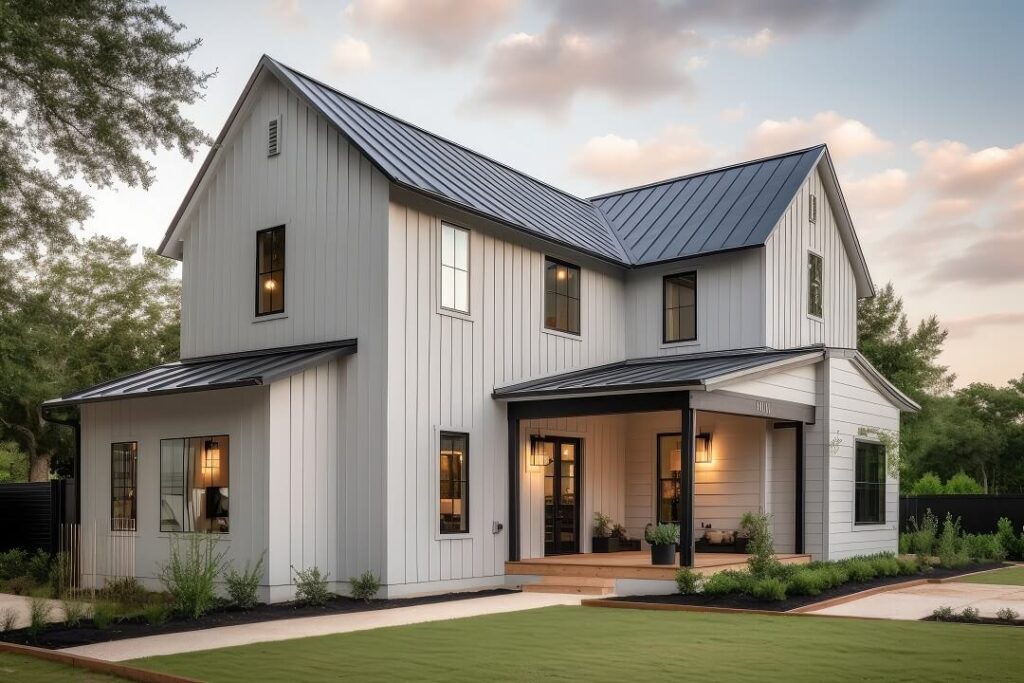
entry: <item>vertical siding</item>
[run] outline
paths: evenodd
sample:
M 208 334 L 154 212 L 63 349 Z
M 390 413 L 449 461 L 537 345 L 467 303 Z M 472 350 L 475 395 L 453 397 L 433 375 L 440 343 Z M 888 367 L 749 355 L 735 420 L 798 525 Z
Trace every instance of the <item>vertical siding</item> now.
M 546 333 L 542 327 L 543 252 L 506 240 L 481 223 L 463 218 L 452 222 L 470 229 L 470 316 L 442 314 L 437 306 L 438 252 L 441 208 L 432 205 L 416 208 L 392 202 L 389 216 L 387 312 L 387 472 L 388 580 L 391 585 L 479 579 L 503 575 L 508 536 L 491 532 L 494 521 L 508 526 L 506 408 L 489 397 L 494 387 L 524 379 L 618 360 L 624 356 L 623 286 L 620 277 L 584 266 L 582 274 L 581 336 Z M 442 428 L 470 434 L 470 535 L 442 538 L 436 532 L 436 433 Z
M 765 248 L 766 335 L 767 345 L 776 348 L 787 348 L 816 344 L 846 348 L 856 348 L 856 286 L 853 269 L 840 237 L 833 212 L 823 187 L 819 173 L 815 170 L 803 185 L 767 242 Z M 823 318 L 819 321 L 807 315 L 807 250 L 812 250 L 823 256 Z M 818 214 L 815 224 L 809 222 L 807 215 L 810 193 L 816 195 Z
M 795 482 L 796 429 L 775 429 L 770 427 L 765 462 L 765 485 L 766 509 L 772 514 L 772 531 L 776 552 L 793 552 L 795 541 L 796 480 Z

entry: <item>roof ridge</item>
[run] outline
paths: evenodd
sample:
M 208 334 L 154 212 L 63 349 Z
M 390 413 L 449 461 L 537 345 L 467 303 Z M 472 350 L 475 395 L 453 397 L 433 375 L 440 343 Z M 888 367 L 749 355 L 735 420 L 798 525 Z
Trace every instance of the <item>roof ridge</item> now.
M 726 165 L 714 168 L 694 172 L 635 186 L 591 196 L 585 199 L 589 202 L 660 186 L 715 173 L 731 170 L 737 168 L 792 156 L 800 155 L 816 149 L 828 147 L 824 142 L 808 147 Z

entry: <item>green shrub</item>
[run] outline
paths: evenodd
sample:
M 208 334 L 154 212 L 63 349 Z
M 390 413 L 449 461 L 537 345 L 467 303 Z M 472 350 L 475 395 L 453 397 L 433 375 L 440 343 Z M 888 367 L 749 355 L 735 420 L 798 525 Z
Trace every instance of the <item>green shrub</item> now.
M 779 563 L 775 555 L 771 530 L 771 519 L 769 515 L 763 512 L 745 512 L 741 519 L 740 527 L 748 535 L 747 551 L 750 555 L 747 561 L 751 574 L 758 578 L 772 577 L 777 570 Z
M 941 567 L 948 568 L 959 568 L 969 563 L 970 559 L 965 550 L 958 517 L 954 520 L 951 513 L 947 513 L 946 518 L 936 544 L 936 553 Z
M 1024 554 L 1024 538 L 1019 537 L 1015 531 L 1012 522 L 1007 518 L 1003 517 L 998 520 L 996 535 L 1005 552 L 1007 557 L 1014 559 L 1021 559 Z
M 702 588 L 702 592 L 707 595 L 716 596 L 723 596 L 740 592 L 742 587 L 740 581 L 735 577 L 734 572 L 718 572 L 707 578 L 703 581 Z
M 877 576 L 877 572 L 872 563 L 868 560 L 860 558 L 851 558 L 843 561 L 843 566 L 848 576 L 848 581 L 859 582 L 863 582 L 872 580 Z
M 832 575 L 826 568 L 811 568 L 801 567 L 789 580 L 787 592 L 794 595 L 817 595 L 832 587 Z
M 41 598 L 33 598 L 30 602 L 30 623 L 28 627 L 28 633 L 34 639 L 38 638 L 47 625 L 52 611 L 52 607 L 48 600 Z
M 680 532 L 679 524 L 662 524 L 648 527 L 645 532 L 645 540 L 651 545 L 668 545 L 678 543 Z
M 350 578 L 350 585 L 351 597 L 355 599 L 361 599 L 367 602 L 371 601 L 376 595 L 380 588 L 380 582 L 377 576 L 368 570 L 363 572 L 360 577 L 354 577 Z
M 35 585 L 31 578 L 26 575 L 17 576 L 6 582 L 6 592 L 22 596 L 29 595 Z
M 997 534 L 964 534 L 963 539 L 963 552 L 974 561 L 988 561 L 1001 562 L 1006 559 L 1006 552 Z
M 676 573 L 675 580 L 677 587 L 679 593 L 685 595 L 695 594 L 699 591 L 699 587 L 702 577 L 697 571 L 687 567 L 679 569 Z
M 787 586 L 782 580 L 770 577 L 755 580 L 750 590 L 750 594 L 756 599 L 764 601 L 780 601 L 785 599 Z
M 776 562 L 773 567 L 770 568 L 768 576 L 771 578 L 777 578 L 787 583 L 802 567 L 802 565 L 790 564 L 784 564 L 780 562 Z
M 99 592 L 102 597 L 123 607 L 136 607 L 143 604 L 147 601 L 147 592 L 135 577 L 119 577 L 111 579 L 106 579 L 104 588 Z
M 27 573 L 36 584 L 46 584 L 49 580 L 52 558 L 50 554 L 40 548 L 39 550 L 29 558 L 26 568 Z
M 911 517 L 909 523 L 911 527 L 908 553 L 923 555 L 932 555 L 934 551 L 938 529 L 938 520 L 928 508 L 920 524 L 915 517 Z
M 251 569 L 248 562 L 240 573 L 232 567 L 225 575 L 228 594 L 232 603 L 239 608 L 246 610 L 251 609 L 256 606 L 258 599 L 258 591 L 263 569 L 264 555 L 262 555 Z
M 979 614 L 979 610 L 974 607 L 968 606 L 963 608 L 960 614 L 960 620 L 966 622 L 972 623 L 980 621 Z
M 217 550 L 217 540 L 212 534 L 196 533 L 171 536 L 168 563 L 160 565 L 158 575 L 161 582 L 171 597 L 175 610 L 184 616 L 197 619 L 211 609 L 216 602 L 215 583 L 223 568 L 225 552 Z
M 56 599 L 61 599 L 70 591 L 73 574 L 72 558 L 70 554 L 66 552 L 59 552 L 55 556 L 50 568 L 49 581 L 51 596 Z
M 93 612 L 92 619 L 95 626 L 101 630 L 107 628 L 115 619 L 117 615 L 117 611 L 116 606 L 108 602 L 96 602 L 93 607 Z
M 900 574 L 900 566 L 895 557 L 890 554 L 879 554 L 867 558 L 871 563 L 875 571 L 877 576 L 893 577 Z
M 944 493 L 944 488 L 941 480 L 934 472 L 925 472 L 918 481 L 913 484 L 910 491 L 910 495 L 918 496 L 937 495 Z
M 328 574 L 321 573 L 318 567 L 314 566 L 303 570 L 298 570 L 293 565 L 292 569 L 295 573 L 296 595 L 296 600 L 303 604 L 311 606 L 321 606 L 326 603 L 330 596 L 327 585 Z
M 899 567 L 899 575 L 905 576 L 914 575 L 921 571 L 921 565 L 916 557 L 897 557 L 896 561 Z
M 64 600 L 62 604 L 64 615 L 64 620 L 67 626 L 72 627 L 78 627 L 87 615 L 88 611 L 88 607 L 86 603 Z
M 996 613 L 997 618 L 1001 621 L 1008 622 L 1014 622 L 1018 619 L 1019 613 L 1009 607 L 1005 607 L 998 610 Z
M 611 537 L 613 522 L 611 517 L 605 513 L 595 512 L 593 515 L 593 536 L 600 538 Z
M 905 555 L 912 554 L 913 535 L 909 533 L 901 533 L 899 536 L 899 540 L 898 551 L 900 555 Z
M 27 571 L 28 555 L 23 549 L 12 549 L 8 551 L 0 554 L 0 580 L 8 580 L 25 575 Z
M 148 624 L 156 626 L 165 623 L 169 618 L 171 614 L 171 609 L 165 604 L 158 603 L 149 605 L 143 609 L 143 616 Z
M 932 616 L 938 621 L 953 621 L 956 619 L 956 615 L 952 607 L 948 606 L 940 606 L 934 610 Z
M 17 624 L 18 618 L 18 611 L 12 607 L 7 607 L 0 611 L 0 632 L 5 632 L 13 630 Z
M 944 493 L 949 494 L 984 494 L 984 489 L 981 484 L 961 470 L 948 480 L 944 487 Z

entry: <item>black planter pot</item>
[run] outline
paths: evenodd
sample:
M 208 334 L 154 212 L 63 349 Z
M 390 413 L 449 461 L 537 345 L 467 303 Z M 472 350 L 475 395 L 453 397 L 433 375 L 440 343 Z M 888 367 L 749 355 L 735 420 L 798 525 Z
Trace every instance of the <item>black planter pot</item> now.
M 653 565 L 674 565 L 676 561 L 677 544 L 673 543 L 672 544 L 656 545 L 651 545 L 651 557 Z
M 592 537 L 592 553 L 611 553 L 619 551 L 619 539 L 616 537 Z

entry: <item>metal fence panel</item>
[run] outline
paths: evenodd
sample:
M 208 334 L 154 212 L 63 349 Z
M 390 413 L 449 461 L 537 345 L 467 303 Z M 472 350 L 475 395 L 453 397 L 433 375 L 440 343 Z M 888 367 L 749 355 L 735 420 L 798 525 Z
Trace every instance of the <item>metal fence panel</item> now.
M 941 522 L 949 512 L 955 518 L 959 517 L 963 531 L 970 533 L 991 533 L 995 531 L 998 520 L 1002 517 L 1009 518 L 1019 533 L 1024 524 L 1024 495 L 1012 494 L 1008 495 L 950 495 L 900 496 L 900 530 L 907 530 L 911 517 L 921 520 L 929 509 Z

